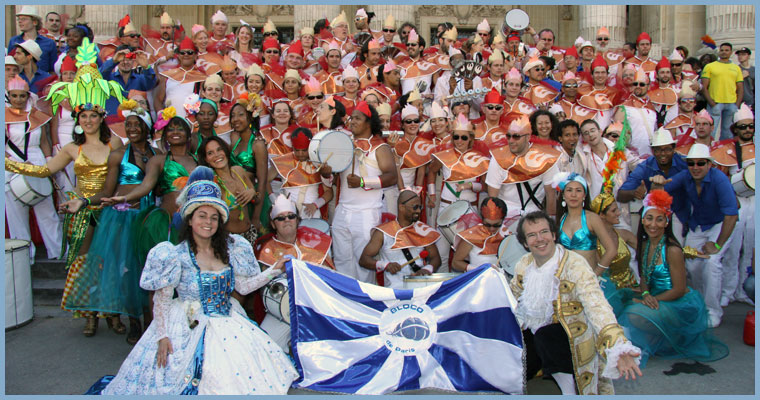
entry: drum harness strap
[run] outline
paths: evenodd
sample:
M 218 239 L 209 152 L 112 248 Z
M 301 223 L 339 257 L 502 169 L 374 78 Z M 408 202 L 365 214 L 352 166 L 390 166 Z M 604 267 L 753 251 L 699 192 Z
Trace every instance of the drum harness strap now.
M 403 254 L 407 261 L 411 261 L 414 258 L 408 248 L 403 248 L 401 250 Z M 419 271 L 421 268 L 415 263 L 413 263 L 409 265 L 415 273 Z
M 6 123 L 6 128 L 7 132 L 5 142 L 7 146 L 25 162 L 28 160 L 28 149 L 30 138 L 31 133 L 29 131 L 30 123 L 27 121 L 24 126 L 25 135 L 24 140 L 24 151 L 22 152 L 10 139 L 10 134 L 9 127 Z
M 524 211 L 526 207 L 531 201 L 539 208 L 541 208 L 541 203 L 536 196 L 536 193 L 543 182 L 539 182 L 533 189 L 530 185 L 528 181 L 516 183 L 521 206 L 521 210 Z M 528 197 L 527 200 L 524 199 L 523 190 L 522 191 L 523 184 Z
M 736 154 L 737 164 L 738 169 L 743 169 L 742 151 L 741 144 L 740 144 L 738 139 L 734 141 Z

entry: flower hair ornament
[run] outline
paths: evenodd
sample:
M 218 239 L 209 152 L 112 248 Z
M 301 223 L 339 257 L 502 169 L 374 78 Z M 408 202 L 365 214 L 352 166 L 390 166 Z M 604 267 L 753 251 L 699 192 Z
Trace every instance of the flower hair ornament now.
M 183 104 L 185 110 L 187 115 L 195 115 L 199 112 L 201 101 L 199 95 L 194 93 L 187 96 Z
M 103 79 L 97 67 L 98 47 L 86 36 L 77 50 L 76 61 L 77 71 L 73 82 L 58 82 L 52 86 L 46 100 L 51 100 L 52 111 L 55 116 L 61 102 L 68 99 L 76 117 L 82 111 L 96 111 L 101 114 L 105 114 L 105 103 L 111 97 L 116 97 L 119 102 L 124 102 L 121 86 L 115 81 Z
M 664 190 L 658 189 L 649 192 L 643 200 L 642 218 L 649 210 L 654 209 L 662 211 L 669 220 L 672 213 L 671 206 L 674 198 Z
M 154 125 L 154 129 L 157 131 L 161 130 L 166 127 L 170 120 L 176 116 L 176 110 L 173 106 L 169 106 L 164 109 L 158 113 L 157 121 Z
M 252 113 L 252 117 L 258 117 L 263 109 L 261 97 L 256 93 L 251 93 L 245 92 L 240 95 L 236 101 L 244 106 L 246 110 Z
M 128 116 L 136 116 L 144 121 L 147 126 L 149 127 L 153 125 L 152 119 L 149 113 L 143 108 L 133 99 L 129 99 L 120 104 L 117 112 L 125 121 Z

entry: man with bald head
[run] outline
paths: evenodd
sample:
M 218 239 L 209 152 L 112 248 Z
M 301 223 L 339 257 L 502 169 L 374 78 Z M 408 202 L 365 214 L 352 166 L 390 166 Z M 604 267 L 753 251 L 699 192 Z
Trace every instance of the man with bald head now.
M 363 250 L 359 263 L 362 267 L 384 273 L 384 286 L 394 288 L 404 288 L 404 276 L 418 276 L 431 274 L 441 266 L 441 260 L 435 243 L 440 239 L 440 233 L 428 225 L 419 221 L 420 216 L 423 209 L 422 201 L 416 192 L 405 188 L 399 193 L 397 201 L 398 209 L 398 215 L 397 219 L 379 225 L 373 229 L 370 240 Z M 426 258 L 419 257 L 422 251 L 429 253 Z M 379 254 L 379 260 L 375 259 Z

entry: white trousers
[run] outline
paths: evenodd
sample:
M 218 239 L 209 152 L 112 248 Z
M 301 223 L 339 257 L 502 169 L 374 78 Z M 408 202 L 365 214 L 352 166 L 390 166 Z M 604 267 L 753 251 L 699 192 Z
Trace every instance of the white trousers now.
M 375 271 L 363 268 L 359 264 L 359 259 L 371 236 L 371 229 L 379 225 L 381 218 L 381 208 L 358 210 L 349 210 L 340 203 L 336 208 L 332 224 L 333 252 L 333 258 L 337 271 L 361 281 L 371 283 L 376 283 Z
M 731 245 L 731 237 L 729 241 L 723 246 L 719 252 L 710 256 L 709 259 L 695 258 L 686 258 L 686 266 L 689 285 L 700 292 L 704 298 L 706 307 L 712 319 L 721 319 L 723 311 L 720 305 L 721 288 L 723 275 L 723 270 L 726 252 Z M 709 229 L 704 231 L 699 227 L 694 231 L 689 231 L 686 238 L 685 246 L 690 246 L 700 251 L 704 244 L 709 241 L 715 242 L 720 234 L 722 223 L 718 223 Z
M 754 212 L 755 196 L 749 197 L 738 197 L 740 205 L 739 212 L 739 217 L 731 236 L 731 242 L 726 251 L 721 297 L 726 299 L 730 302 L 739 299 L 743 299 L 747 297 L 743 289 L 743 284 L 747 277 L 747 267 L 751 267 L 754 248 L 755 237 Z

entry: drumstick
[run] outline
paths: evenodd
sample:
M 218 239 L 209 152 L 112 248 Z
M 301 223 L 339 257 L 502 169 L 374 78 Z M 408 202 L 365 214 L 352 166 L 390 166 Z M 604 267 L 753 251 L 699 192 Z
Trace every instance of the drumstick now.
M 408 261 L 400 266 L 400 268 L 402 268 L 408 265 L 413 263 L 422 258 L 427 258 L 429 254 L 428 251 L 424 250 L 420 252 L 420 255 Z
M 332 152 L 330 153 L 329 153 L 327 157 L 326 157 L 324 161 L 322 161 L 322 164 L 326 164 L 329 160 L 333 154 L 333 152 Z
M 355 151 L 356 150 L 352 151 L 352 176 L 354 173 L 355 167 L 354 169 L 355 163 Z

